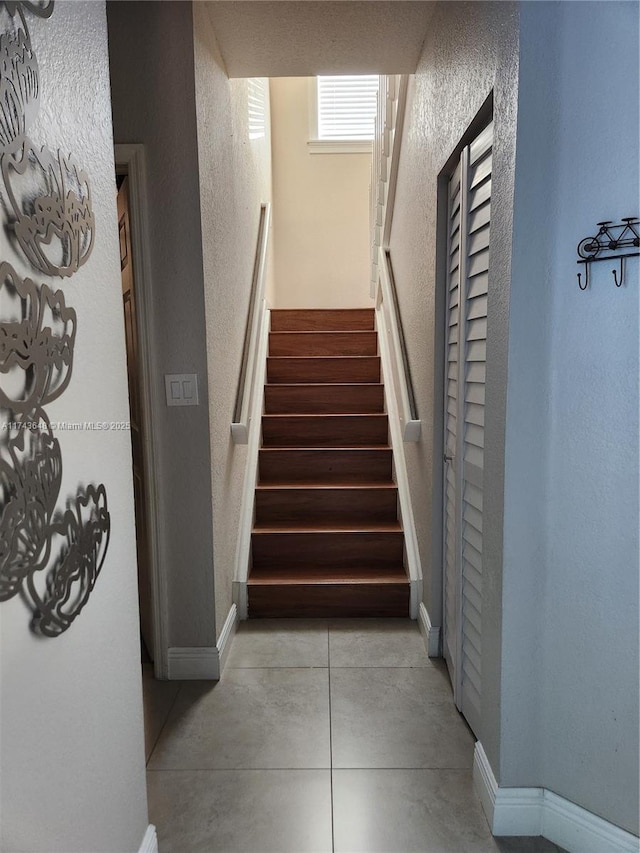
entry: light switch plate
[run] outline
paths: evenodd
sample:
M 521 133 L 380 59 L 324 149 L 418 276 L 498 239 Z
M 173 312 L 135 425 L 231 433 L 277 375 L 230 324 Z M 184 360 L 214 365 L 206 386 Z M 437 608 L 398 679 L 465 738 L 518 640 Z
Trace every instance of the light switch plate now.
M 198 396 L 197 374 L 165 374 L 165 386 L 167 406 L 195 406 L 199 405 Z

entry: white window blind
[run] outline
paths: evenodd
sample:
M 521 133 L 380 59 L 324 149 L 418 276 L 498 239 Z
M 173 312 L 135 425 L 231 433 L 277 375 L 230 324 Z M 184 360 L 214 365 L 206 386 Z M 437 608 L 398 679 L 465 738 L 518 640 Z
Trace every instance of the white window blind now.
M 266 129 L 266 80 L 263 78 L 250 78 L 248 81 L 248 105 L 249 139 L 259 139 L 265 137 Z
M 317 76 L 317 96 L 318 140 L 353 140 L 368 141 L 373 139 L 377 106 L 377 96 L 379 79 L 377 75 L 347 75 L 343 76 Z

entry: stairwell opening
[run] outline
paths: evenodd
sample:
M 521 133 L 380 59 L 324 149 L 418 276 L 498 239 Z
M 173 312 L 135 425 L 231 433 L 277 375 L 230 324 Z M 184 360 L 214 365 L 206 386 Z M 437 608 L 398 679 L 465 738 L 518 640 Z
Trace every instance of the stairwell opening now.
M 273 78 L 268 82 L 270 109 L 250 104 L 254 122 L 269 112 L 272 148 L 273 214 L 272 248 L 266 290 L 271 312 L 247 593 L 247 617 L 409 616 L 410 587 L 405 566 L 404 534 L 398 515 L 398 491 L 394 476 L 374 303 L 370 293 L 370 196 L 372 149 L 371 140 L 318 140 L 318 78 Z M 254 84 L 254 91 L 266 97 L 265 89 Z

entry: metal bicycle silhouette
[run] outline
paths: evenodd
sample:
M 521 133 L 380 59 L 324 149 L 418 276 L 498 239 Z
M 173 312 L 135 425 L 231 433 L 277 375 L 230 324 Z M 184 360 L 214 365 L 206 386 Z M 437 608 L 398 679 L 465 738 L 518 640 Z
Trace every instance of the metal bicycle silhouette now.
M 599 230 L 595 236 L 585 238 L 578 243 L 577 252 L 580 257 L 577 263 L 585 266 L 585 281 L 582 283 L 582 273 L 577 273 L 578 283 L 581 290 L 586 290 L 589 284 L 590 263 L 594 262 L 620 260 L 619 276 L 616 268 L 612 269 L 612 273 L 616 287 L 621 287 L 624 281 L 624 265 L 626 258 L 640 256 L 640 251 L 630 251 L 640 247 L 640 221 L 637 216 L 622 218 L 620 223 L 614 225 L 611 220 L 597 223 Z

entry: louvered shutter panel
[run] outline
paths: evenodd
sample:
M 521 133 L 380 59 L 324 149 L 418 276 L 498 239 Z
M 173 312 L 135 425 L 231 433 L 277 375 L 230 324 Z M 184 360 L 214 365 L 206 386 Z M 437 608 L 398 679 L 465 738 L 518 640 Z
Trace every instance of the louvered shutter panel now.
M 318 130 L 318 138 L 322 140 L 359 140 L 366 141 L 373 140 L 377 107 L 377 95 L 379 83 L 379 75 L 344 75 L 340 76 L 317 76 Z
M 266 113 L 267 83 L 266 78 L 249 78 L 247 82 L 248 108 L 249 138 L 254 139 L 264 138 L 266 134 Z
M 478 732 L 480 722 L 482 687 L 481 651 L 482 647 L 483 502 L 484 438 L 488 277 L 489 269 L 490 209 L 493 129 L 491 124 L 462 153 L 459 182 L 461 187 L 459 211 L 453 205 L 450 209 L 449 232 L 454 235 L 457 213 L 460 221 L 458 244 L 459 272 L 457 326 L 457 365 L 455 419 L 456 438 L 450 441 L 448 419 L 445 430 L 447 456 L 452 455 L 454 460 L 446 466 L 445 517 L 454 519 L 456 565 L 450 576 L 449 551 L 445 551 L 445 618 L 453 612 L 455 623 L 445 621 L 445 648 L 454 648 L 452 680 L 457 704 L 472 728 Z M 453 603 L 446 602 L 450 590 L 457 596 Z M 449 307 L 448 328 L 452 328 L 453 310 Z M 450 235 L 450 249 L 457 245 Z M 450 257 L 450 271 L 454 263 Z M 450 342 L 454 336 L 448 332 Z
M 445 568 L 444 601 L 445 616 L 444 653 L 451 675 L 454 681 L 458 660 L 457 645 L 459 592 L 457 588 L 457 544 L 456 457 L 458 410 L 459 330 L 460 268 L 461 168 L 460 163 L 449 183 L 448 243 L 447 262 L 447 305 L 445 337 L 446 341 L 445 410 L 444 415 L 445 427 L 444 538 L 444 556 Z

